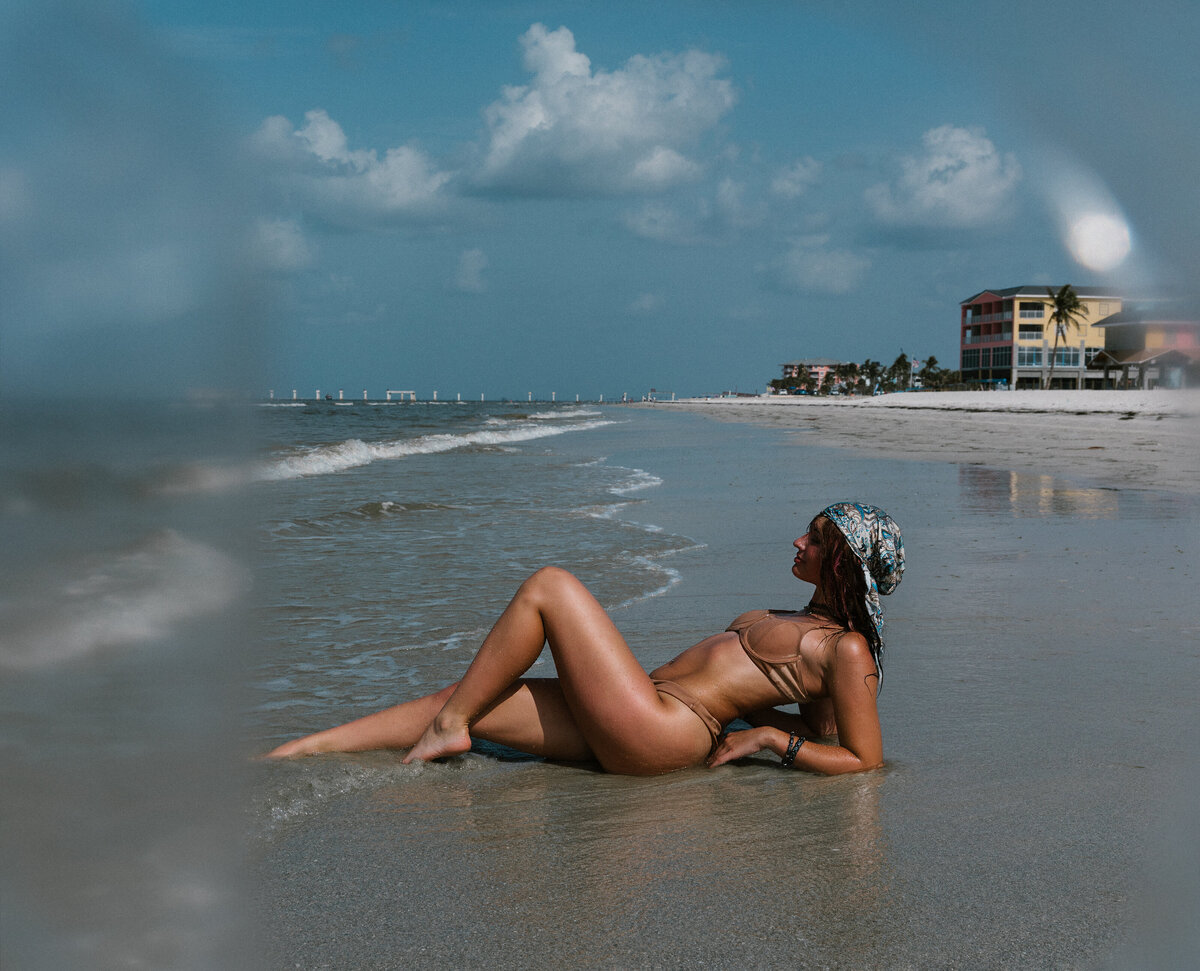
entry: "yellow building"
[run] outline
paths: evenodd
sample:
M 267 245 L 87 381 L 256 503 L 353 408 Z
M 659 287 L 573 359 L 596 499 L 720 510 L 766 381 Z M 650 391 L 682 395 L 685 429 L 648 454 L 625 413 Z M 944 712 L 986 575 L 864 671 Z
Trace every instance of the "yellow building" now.
M 963 381 L 987 383 L 1009 388 L 1042 388 L 1049 375 L 1055 337 L 1053 324 L 1049 322 L 1052 306 L 1051 288 L 1042 284 L 981 291 L 960 304 L 960 367 Z M 1080 326 L 1068 329 L 1065 340 L 1060 340 L 1055 360 L 1053 386 L 1060 388 L 1104 388 L 1104 370 L 1093 366 L 1093 360 L 1105 349 L 1105 330 L 1097 324 L 1122 310 L 1123 298 L 1111 290 L 1076 285 L 1074 289 L 1085 312 Z
M 1192 310 L 1163 300 L 1135 306 L 1127 304 L 1121 312 L 1112 315 L 1099 324 L 1106 334 L 1105 351 L 1093 360 L 1092 367 L 1103 369 L 1113 386 L 1146 388 L 1195 386 L 1200 380 L 1200 319 Z

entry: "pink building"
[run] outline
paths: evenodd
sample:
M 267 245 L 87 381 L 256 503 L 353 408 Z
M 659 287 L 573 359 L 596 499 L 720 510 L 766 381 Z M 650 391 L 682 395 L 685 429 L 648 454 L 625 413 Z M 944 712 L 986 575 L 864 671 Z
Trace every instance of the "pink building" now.
M 783 381 L 796 380 L 806 373 L 809 377 L 813 391 L 821 387 L 827 373 L 837 368 L 842 362 L 833 359 L 817 357 L 819 358 L 805 359 L 785 363 L 781 365 Z

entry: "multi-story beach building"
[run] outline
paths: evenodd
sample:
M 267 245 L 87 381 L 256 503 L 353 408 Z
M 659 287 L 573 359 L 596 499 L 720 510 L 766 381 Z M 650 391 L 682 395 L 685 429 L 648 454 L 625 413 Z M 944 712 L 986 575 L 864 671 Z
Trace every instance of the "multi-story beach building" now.
M 1192 386 L 1200 381 L 1200 321 L 1185 308 L 1163 301 L 1127 305 L 1098 324 L 1105 334 L 1105 350 L 1093 359 L 1092 366 L 1101 369 L 1107 378 L 1111 374 L 1111 384 L 1121 387 L 1173 387 Z
M 813 389 L 821 387 L 827 373 L 837 368 L 842 362 L 828 358 L 818 357 L 814 358 L 793 361 L 782 364 L 782 376 L 785 382 L 800 378 L 802 374 L 807 374 L 811 380 Z
M 981 291 L 960 304 L 960 367 L 963 382 L 985 382 L 1008 388 L 1043 388 L 1050 372 L 1055 334 L 1049 319 L 1053 302 L 1044 284 Z M 1071 388 L 1104 388 L 1105 374 L 1095 357 L 1105 349 L 1105 330 L 1098 324 L 1122 310 L 1123 296 L 1111 290 L 1077 285 L 1074 289 L 1086 311 L 1079 327 L 1068 329 L 1065 341 L 1060 340 L 1054 366 L 1053 386 Z

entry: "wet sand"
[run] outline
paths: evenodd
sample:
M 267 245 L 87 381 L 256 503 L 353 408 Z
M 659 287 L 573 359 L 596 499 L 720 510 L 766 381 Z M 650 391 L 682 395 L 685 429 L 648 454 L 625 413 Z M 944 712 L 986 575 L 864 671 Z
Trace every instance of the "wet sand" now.
M 827 446 L 864 450 L 879 456 L 964 463 L 1102 481 L 1126 487 L 1163 489 L 1193 495 L 1200 494 L 1200 391 L 1155 391 L 1146 392 L 1056 391 L 905 393 L 866 398 L 798 396 L 694 399 L 656 403 L 654 407 L 690 410 L 721 420 L 747 422 L 802 431 L 811 442 Z
M 706 420 L 680 408 L 608 458 L 662 475 L 664 486 L 646 493 L 636 517 L 696 538 L 701 547 L 674 561 L 685 579 L 667 594 L 614 612 L 614 618 L 648 668 L 752 606 L 791 606 L 806 595 L 788 574 L 791 537 L 827 502 L 853 495 L 885 506 L 904 527 L 910 569 L 897 593 L 885 601 L 887 650 L 881 708 L 888 765 L 877 773 L 831 779 L 781 770 L 774 758 L 644 780 L 482 754 L 401 771 L 392 755 L 346 756 L 271 767 L 313 785 L 374 766 L 392 773 L 389 783 L 327 801 L 322 811 L 278 828 L 255 846 L 252 864 L 262 967 L 581 967 L 1046 968 L 1164 966 L 1196 943 L 1188 919 L 1196 900 L 1194 816 L 1194 686 L 1200 673 L 1200 627 L 1194 620 L 1196 500 L 1161 488 L 1122 488 L 1004 466 L 996 452 L 987 465 L 905 460 L 821 445 L 825 433 Z

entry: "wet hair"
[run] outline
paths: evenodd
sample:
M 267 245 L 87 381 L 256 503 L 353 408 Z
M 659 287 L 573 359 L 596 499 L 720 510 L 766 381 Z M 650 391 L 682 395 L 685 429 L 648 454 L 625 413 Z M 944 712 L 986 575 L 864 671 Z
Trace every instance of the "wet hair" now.
M 820 540 L 822 553 L 819 572 L 825 610 L 836 623 L 864 637 L 882 677 L 881 655 L 883 647 L 882 638 L 866 607 L 866 585 L 861 562 L 849 545 L 841 530 L 826 516 L 818 516 L 812 523 L 810 529 L 816 532 Z

